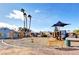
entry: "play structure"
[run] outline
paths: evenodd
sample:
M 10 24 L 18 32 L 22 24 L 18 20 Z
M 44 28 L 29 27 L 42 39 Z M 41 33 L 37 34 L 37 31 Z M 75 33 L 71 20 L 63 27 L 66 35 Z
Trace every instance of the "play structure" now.
M 53 37 L 59 40 L 65 39 L 67 37 L 67 33 L 66 30 L 63 30 L 59 31 L 53 32 Z

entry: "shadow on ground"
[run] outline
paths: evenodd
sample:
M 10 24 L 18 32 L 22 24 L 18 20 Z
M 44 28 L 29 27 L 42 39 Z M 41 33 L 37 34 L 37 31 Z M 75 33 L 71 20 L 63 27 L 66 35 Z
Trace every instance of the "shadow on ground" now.
M 71 48 L 55 48 L 55 49 L 64 51 L 68 51 L 79 50 L 79 48 L 69 47 Z

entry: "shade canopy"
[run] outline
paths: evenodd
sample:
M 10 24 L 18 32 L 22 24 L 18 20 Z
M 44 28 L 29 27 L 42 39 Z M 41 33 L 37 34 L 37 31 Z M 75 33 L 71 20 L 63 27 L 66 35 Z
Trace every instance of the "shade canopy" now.
M 63 27 L 67 25 L 70 25 L 65 23 L 64 23 L 60 21 L 59 20 L 56 24 L 52 25 L 52 27 L 59 26 L 59 27 Z

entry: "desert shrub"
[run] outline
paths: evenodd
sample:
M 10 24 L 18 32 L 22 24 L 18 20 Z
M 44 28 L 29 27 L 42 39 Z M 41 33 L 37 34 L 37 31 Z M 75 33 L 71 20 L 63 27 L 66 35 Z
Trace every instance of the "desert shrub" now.
M 41 35 L 41 37 L 48 37 L 46 36 L 48 35 L 45 34 Z

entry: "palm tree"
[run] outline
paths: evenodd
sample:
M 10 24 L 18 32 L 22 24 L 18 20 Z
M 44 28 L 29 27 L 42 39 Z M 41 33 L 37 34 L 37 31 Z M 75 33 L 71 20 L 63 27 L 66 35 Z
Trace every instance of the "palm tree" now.
M 27 14 L 26 14 L 24 9 L 22 7 L 21 12 L 23 12 L 24 20 L 24 29 L 25 27 L 25 23 L 26 25 L 26 29 L 27 27 Z M 25 22 L 26 19 L 26 24 Z
M 23 13 L 24 19 L 25 17 L 25 11 L 22 7 L 21 12 L 23 12 Z M 25 27 L 25 19 L 24 20 L 24 29 Z
M 24 20 L 24 29 L 23 27 L 24 32 L 24 36 L 25 38 L 25 34 L 27 33 L 25 33 L 27 30 L 26 31 L 27 27 L 27 14 L 26 14 L 24 9 L 22 7 L 21 12 L 23 12 Z M 26 26 L 25 27 L 25 25 L 26 25 Z
M 26 30 L 28 26 L 27 23 L 27 14 L 25 12 L 24 15 L 26 23 Z
M 30 19 L 29 26 L 29 32 L 30 30 L 31 24 L 31 20 L 32 16 L 30 15 L 28 15 L 29 19 Z
M 25 11 L 22 7 L 21 12 L 23 12 L 24 14 Z

